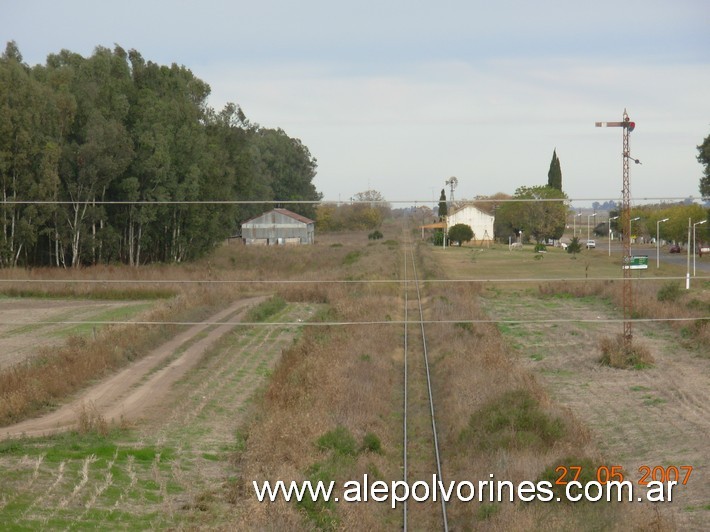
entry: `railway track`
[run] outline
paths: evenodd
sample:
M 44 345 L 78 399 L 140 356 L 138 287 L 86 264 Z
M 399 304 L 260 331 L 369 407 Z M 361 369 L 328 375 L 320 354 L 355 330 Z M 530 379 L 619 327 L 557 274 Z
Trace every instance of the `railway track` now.
M 410 499 L 416 501 L 411 504 L 405 500 L 403 507 L 403 531 L 410 528 L 431 530 L 439 527 L 448 532 L 446 502 L 437 494 L 430 493 L 426 501 L 418 502 L 423 499 L 424 489 L 417 489 L 417 484 L 426 483 L 433 489 L 432 480 L 435 474 L 438 481 L 443 481 L 440 452 L 437 431 L 430 365 L 424 323 L 424 313 L 421 290 L 416 266 L 415 247 L 410 241 L 405 241 L 404 252 L 404 337 L 403 420 L 403 480 L 412 489 Z

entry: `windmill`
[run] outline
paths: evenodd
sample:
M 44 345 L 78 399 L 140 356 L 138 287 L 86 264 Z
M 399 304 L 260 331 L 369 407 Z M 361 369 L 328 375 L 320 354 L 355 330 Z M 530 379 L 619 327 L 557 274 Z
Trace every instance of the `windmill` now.
M 450 198 L 449 198 L 452 205 L 453 205 L 454 199 L 454 191 L 458 183 L 458 179 L 454 176 L 453 176 L 446 180 L 445 184 L 450 186 Z

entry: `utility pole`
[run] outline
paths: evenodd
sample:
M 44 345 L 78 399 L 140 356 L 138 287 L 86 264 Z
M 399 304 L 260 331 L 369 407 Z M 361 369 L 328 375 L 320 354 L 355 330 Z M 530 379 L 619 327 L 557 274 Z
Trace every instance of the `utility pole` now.
M 625 108 L 621 122 L 596 122 L 595 127 L 622 127 L 622 140 L 623 144 L 622 157 L 623 161 L 622 172 L 622 207 L 620 215 L 622 224 L 623 270 L 623 306 L 624 322 L 623 333 L 624 349 L 629 352 L 632 342 L 632 325 L 631 320 L 633 312 L 633 294 L 631 280 L 631 245 L 630 241 L 631 233 L 629 169 L 629 159 L 631 158 L 629 148 L 629 133 L 635 129 L 635 122 L 631 122 Z M 641 163 L 638 159 L 632 159 L 637 164 Z

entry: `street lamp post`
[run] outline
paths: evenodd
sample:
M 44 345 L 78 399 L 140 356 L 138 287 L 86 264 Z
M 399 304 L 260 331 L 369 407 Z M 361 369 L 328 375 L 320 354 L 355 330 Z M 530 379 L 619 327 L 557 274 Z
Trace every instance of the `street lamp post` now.
M 608 219 L 608 231 L 609 235 L 608 242 L 608 253 L 609 257 L 611 254 L 610 250 L 611 246 L 611 242 L 612 232 L 610 223 L 611 221 L 619 218 L 619 216 L 615 216 Z
M 582 216 L 582 213 L 577 213 L 573 218 L 573 237 L 576 237 L 576 218 Z
M 630 222 L 632 222 L 637 221 L 641 219 L 640 217 L 635 217 L 630 220 Z M 630 228 L 630 230 L 630 235 L 632 232 Z M 631 228 L 631 225 L 628 226 Z
M 659 236 L 659 229 L 660 223 L 666 222 L 670 219 L 668 218 L 664 218 L 666 219 L 658 220 L 657 223 L 657 233 L 656 240 L 657 270 L 660 266 L 659 257 L 659 241 L 660 243 Z
M 587 216 L 587 243 L 589 242 L 590 236 L 590 220 L 591 218 L 596 216 L 598 214 L 596 213 L 592 214 Z
M 690 290 L 690 256 L 691 234 L 691 229 L 692 221 L 689 217 L 688 224 L 687 249 L 687 262 L 686 285 L 686 290 Z
M 703 220 L 701 221 L 693 224 L 693 277 L 697 276 L 696 275 L 696 226 L 707 222 L 707 220 Z

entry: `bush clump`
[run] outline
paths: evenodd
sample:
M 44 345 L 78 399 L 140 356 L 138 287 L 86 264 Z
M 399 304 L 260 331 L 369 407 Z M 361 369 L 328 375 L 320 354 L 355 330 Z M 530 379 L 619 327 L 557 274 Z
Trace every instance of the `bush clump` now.
M 613 338 L 607 337 L 601 339 L 600 344 L 601 355 L 600 364 L 620 369 L 642 369 L 652 367 L 655 361 L 648 348 L 642 344 L 630 342 L 625 342 L 623 334 L 620 334 Z
M 356 456 L 358 449 L 357 442 L 348 429 L 342 426 L 339 426 L 334 429 L 323 434 L 317 441 L 317 445 L 320 450 L 331 450 L 340 455 L 347 456 Z
M 501 449 L 547 448 L 564 436 L 565 424 L 561 418 L 553 417 L 543 411 L 538 403 L 527 390 L 520 389 L 507 392 L 487 404 L 471 415 L 468 425 L 460 434 L 460 441 L 470 441 L 485 450 Z
M 269 299 L 261 303 L 249 311 L 249 320 L 253 322 L 262 322 L 276 314 L 285 308 L 287 304 L 285 300 L 279 296 L 274 296 Z
M 674 302 L 678 301 L 683 294 L 683 291 L 680 284 L 675 282 L 670 282 L 665 284 L 658 290 L 657 295 L 657 300 L 660 302 Z
M 382 452 L 382 446 L 381 441 L 378 436 L 373 433 L 369 432 L 364 436 L 362 446 L 363 451 L 371 452 L 379 454 Z

